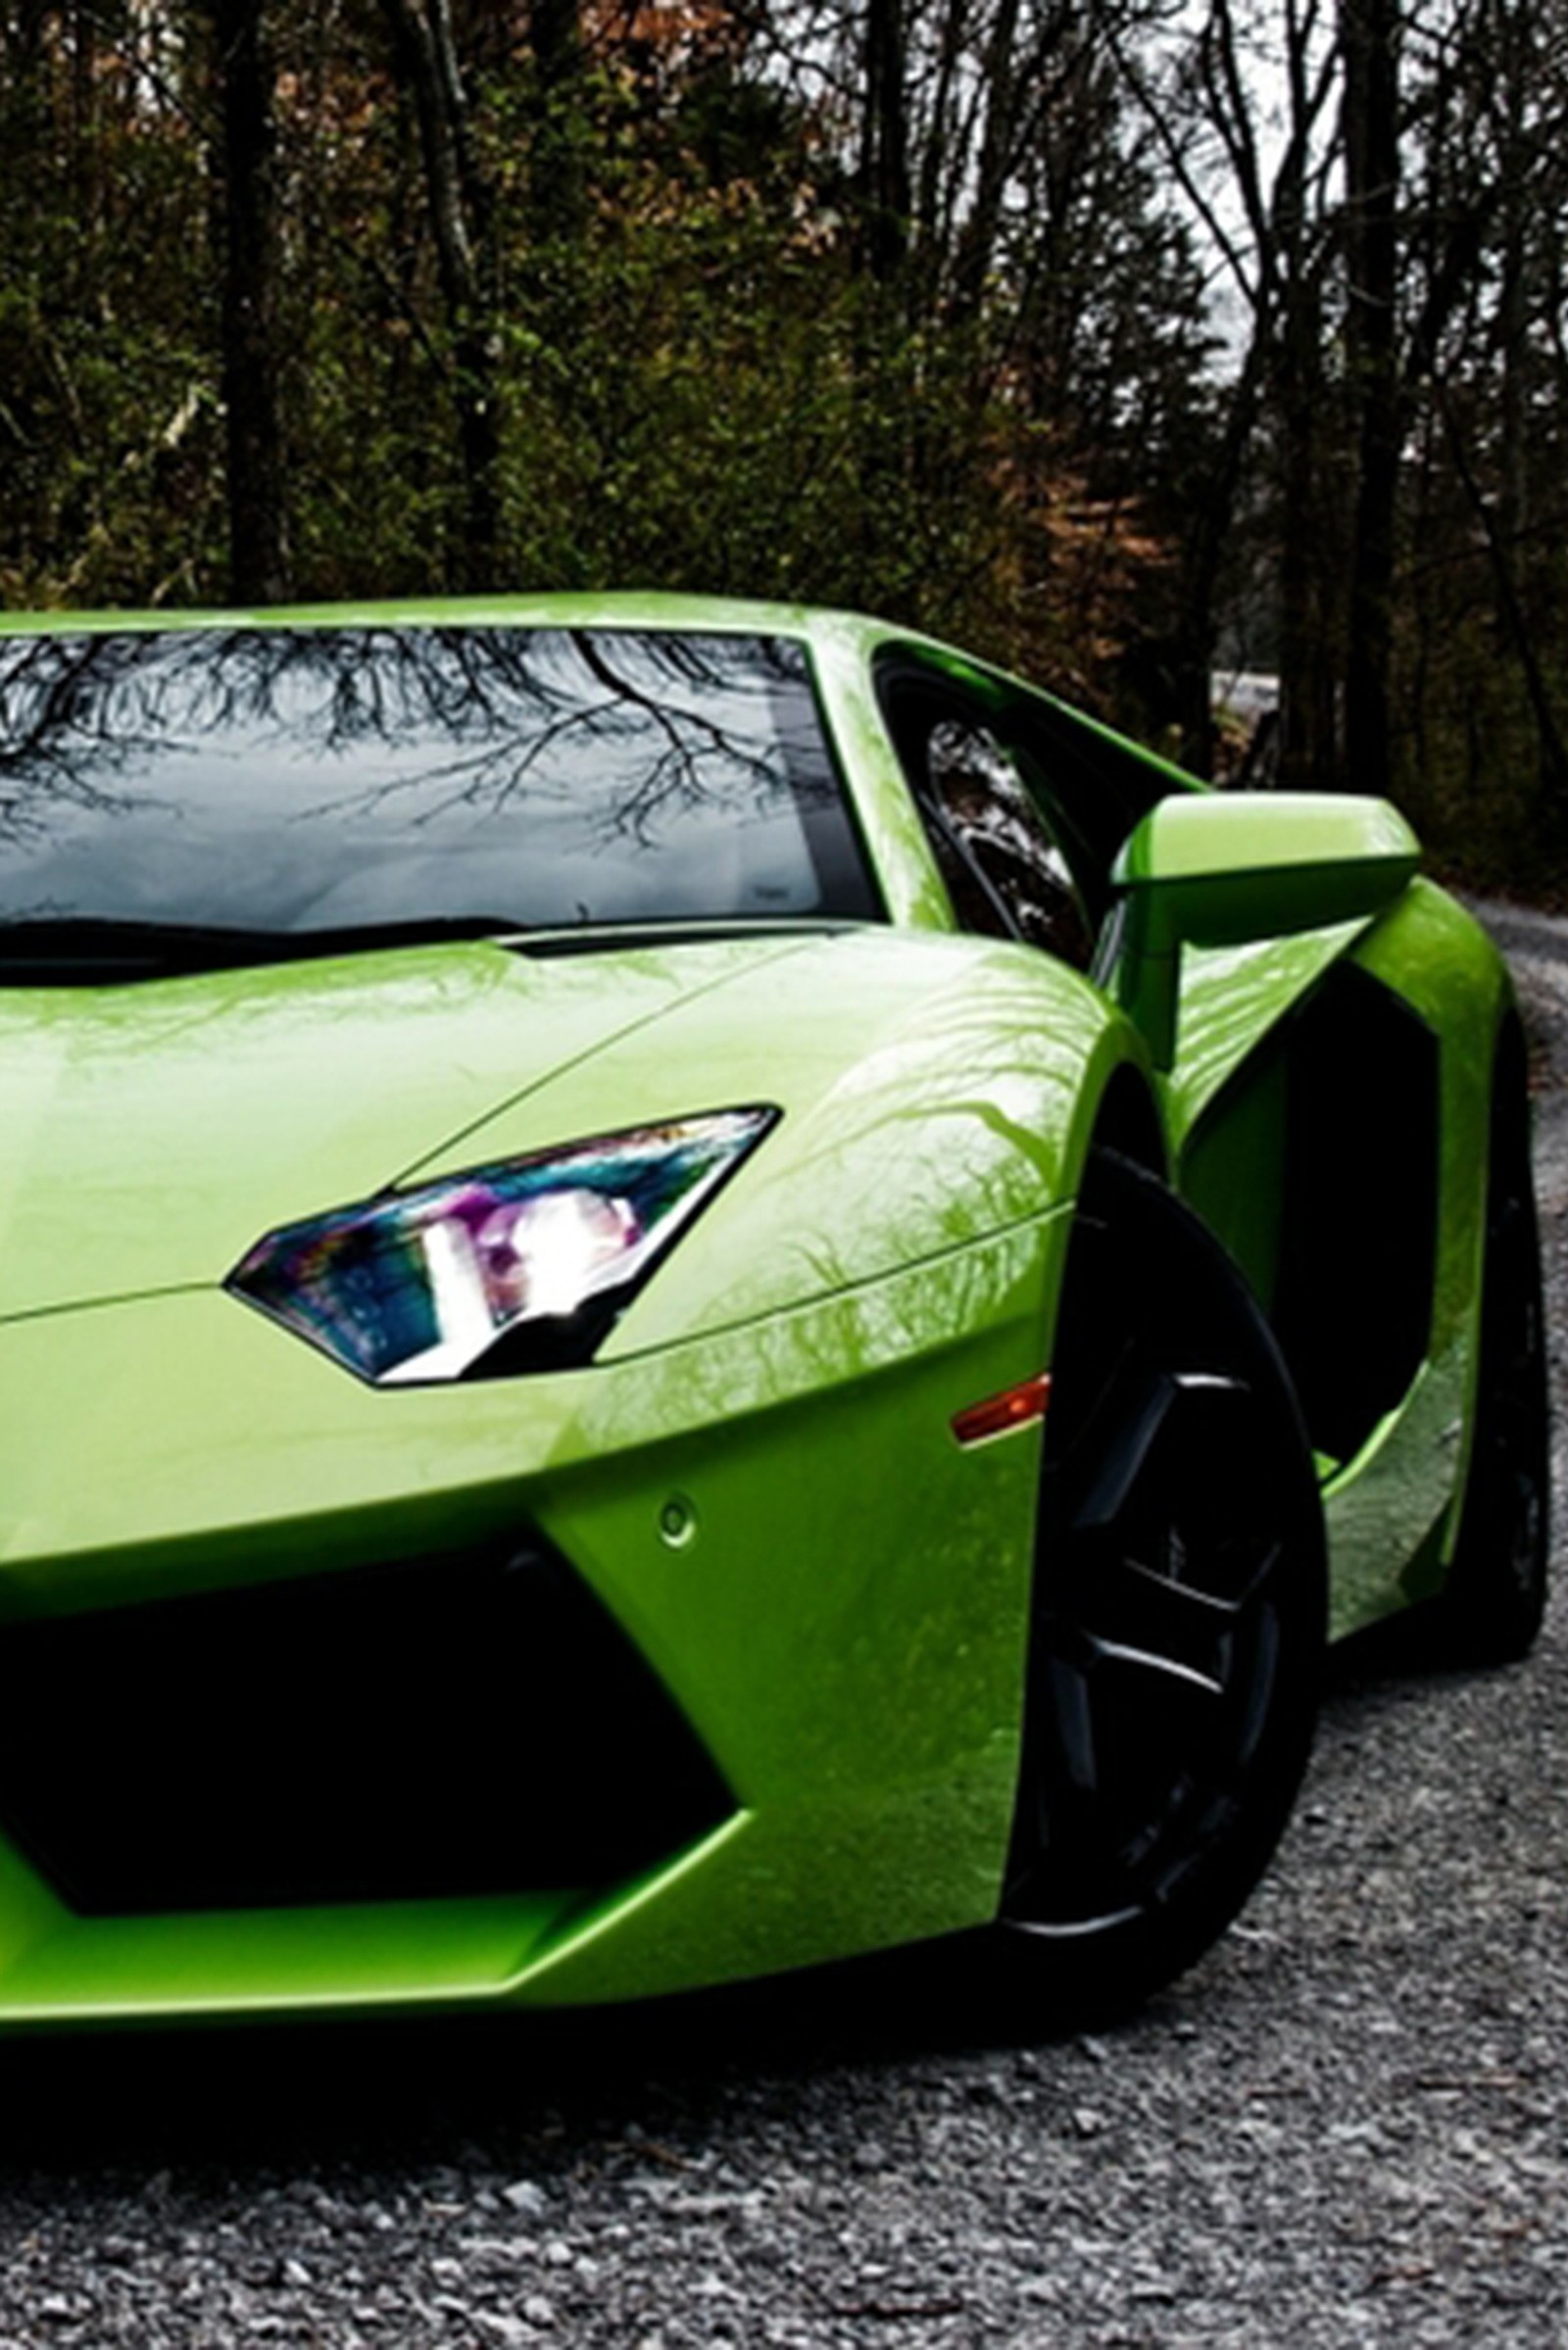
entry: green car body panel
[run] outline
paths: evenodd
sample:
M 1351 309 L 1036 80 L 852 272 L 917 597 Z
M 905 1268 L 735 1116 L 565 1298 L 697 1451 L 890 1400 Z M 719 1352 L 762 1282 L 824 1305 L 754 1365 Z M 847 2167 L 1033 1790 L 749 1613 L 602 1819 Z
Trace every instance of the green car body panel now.
M 612 2001 L 827 1959 L 978 1924 L 996 1913 L 1015 1795 L 1041 1429 L 964 1448 L 954 1415 L 1047 1367 L 1077 1186 L 1110 1092 L 1129 1087 L 1157 1110 L 1174 1179 L 1265 1287 L 1289 1126 L 1270 1056 L 1335 973 L 1378 983 L 1436 1040 L 1436 1256 L 1429 1329 L 1404 1395 L 1324 1470 L 1335 1633 L 1347 1633 L 1440 1586 L 1456 1528 L 1475 1374 L 1490 1084 L 1510 983 L 1486 936 L 1450 899 L 1415 880 L 1374 915 L 1181 955 L 1174 1064 L 1162 1072 L 1115 994 L 1027 947 L 961 936 L 872 682 L 887 648 L 987 697 L 1027 691 L 904 630 L 802 610 L 632 596 L 182 617 L 178 626 L 447 623 L 763 631 L 804 641 L 887 921 L 646 940 L 600 954 L 540 957 L 474 941 L 101 986 L 0 991 L 0 1626 L 372 1565 L 537 1528 L 592 1588 L 714 1759 L 735 1807 L 694 1844 L 612 1886 L 172 1914 L 78 1916 L 17 1846 L 0 1837 L 0 2021 L 16 2023 L 432 2004 Z M 643 1124 L 757 1102 L 783 1114 L 583 1368 L 382 1393 L 223 1289 L 260 1235 L 377 1194 Z M 96 615 L 69 627 L 164 629 L 164 615 Z M 1150 759 L 1151 798 L 1200 787 Z M 0 637 L 68 625 L 56 615 L 0 621 Z M 464 1756 L 430 1756 L 462 1805 Z M 92 1739 L 91 1722 L 59 1720 L 61 1747 Z M 1261 810 L 1260 858 L 1289 821 Z

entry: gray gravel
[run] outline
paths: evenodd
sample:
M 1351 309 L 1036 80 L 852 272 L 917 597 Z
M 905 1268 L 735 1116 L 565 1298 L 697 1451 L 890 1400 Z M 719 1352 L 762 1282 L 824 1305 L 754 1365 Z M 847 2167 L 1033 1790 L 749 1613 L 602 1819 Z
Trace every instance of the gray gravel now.
M 1060 2345 L 1568 2344 L 1568 1949 L 1560 1859 L 1568 1774 L 1566 1600 L 1528 1667 L 1421 1678 L 1342 1665 L 1303 1805 L 1271 1880 L 1219 1950 L 1137 2021 L 1099 2036 L 1020 2046 L 921 1960 L 675 2008 L 510 2029 L 222 2033 L 8 2045 L 0 2050 L 0 2350 L 8 2344 L 542 2344 Z M 1560 1331 L 1568 1330 L 1568 925 L 1488 907 L 1520 971 L 1539 1035 L 1541 1185 Z

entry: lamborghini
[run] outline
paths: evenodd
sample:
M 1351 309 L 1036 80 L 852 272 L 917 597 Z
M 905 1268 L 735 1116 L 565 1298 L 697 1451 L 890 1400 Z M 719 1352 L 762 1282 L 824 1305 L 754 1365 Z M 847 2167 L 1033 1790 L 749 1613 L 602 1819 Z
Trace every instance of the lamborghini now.
M 1269 1863 L 1306 1762 L 1325 1643 L 1406 1611 L 1472 1660 L 1523 1655 L 1544 1600 L 1547 1427 L 1522 1032 L 1504 964 L 1387 804 L 1348 795 L 1218 794 L 1044 692 L 906 630 L 832 612 L 649 596 L 0 619 L 0 2019 L 6 2024 L 618 2001 L 963 1934 L 1048 2010 L 1166 1981 L 1225 1930 Z

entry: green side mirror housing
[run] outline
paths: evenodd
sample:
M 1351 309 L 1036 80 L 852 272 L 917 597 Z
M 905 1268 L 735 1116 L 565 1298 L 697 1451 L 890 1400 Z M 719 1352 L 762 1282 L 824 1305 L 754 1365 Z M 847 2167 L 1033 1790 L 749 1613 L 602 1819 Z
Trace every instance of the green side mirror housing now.
M 1128 837 L 1111 871 L 1116 900 L 1107 929 L 1106 980 L 1145 1037 L 1156 1066 L 1168 1069 L 1174 1060 L 1181 948 L 1238 945 L 1374 916 L 1396 900 L 1420 867 L 1420 843 L 1397 810 L 1381 799 L 1336 794 L 1177 794 L 1157 804 Z

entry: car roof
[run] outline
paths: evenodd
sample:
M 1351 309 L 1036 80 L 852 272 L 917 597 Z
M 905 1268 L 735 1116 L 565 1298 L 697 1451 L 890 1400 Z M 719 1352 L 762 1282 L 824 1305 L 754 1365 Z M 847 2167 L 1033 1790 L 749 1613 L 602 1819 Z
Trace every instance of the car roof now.
M 654 629 L 856 639 L 867 648 L 903 633 L 865 615 L 798 604 L 655 591 L 632 590 L 352 601 L 203 610 L 141 609 L 0 613 L 0 635 L 75 634 L 111 631 L 184 632 L 208 629 L 414 626 L 500 626 Z

